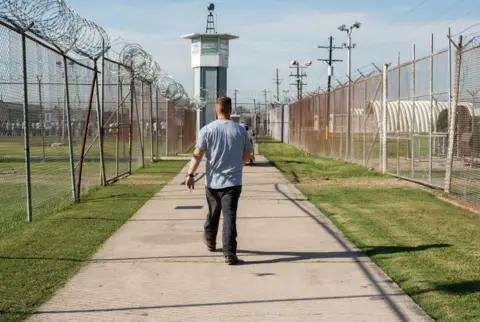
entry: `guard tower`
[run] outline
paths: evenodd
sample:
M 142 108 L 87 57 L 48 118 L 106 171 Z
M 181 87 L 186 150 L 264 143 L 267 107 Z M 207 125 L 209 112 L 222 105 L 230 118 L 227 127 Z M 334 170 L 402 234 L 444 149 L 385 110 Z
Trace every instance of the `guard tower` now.
M 229 41 L 240 37 L 229 34 L 219 34 L 216 29 L 215 20 L 213 13 L 215 9 L 214 3 L 208 5 L 208 13 L 205 33 L 197 33 L 185 35 L 182 38 L 191 40 L 191 63 L 194 73 L 194 96 L 203 98 L 206 104 L 204 108 L 197 110 L 197 132 L 205 125 L 215 120 L 216 116 L 214 110 L 216 98 L 227 94 L 227 69 L 229 65 Z

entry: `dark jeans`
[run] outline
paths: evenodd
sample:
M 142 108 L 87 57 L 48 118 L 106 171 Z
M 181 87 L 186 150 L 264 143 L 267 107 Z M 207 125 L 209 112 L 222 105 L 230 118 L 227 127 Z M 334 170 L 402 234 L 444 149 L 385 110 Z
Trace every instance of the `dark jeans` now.
M 236 224 L 236 219 L 239 199 L 242 191 L 242 186 L 236 186 L 222 189 L 216 189 L 206 188 L 206 197 L 209 209 L 204 228 L 206 237 L 209 241 L 215 242 L 218 231 L 221 211 L 223 211 L 223 235 L 222 239 L 223 245 L 223 252 L 225 256 L 230 255 L 235 255 L 237 250 L 237 244 L 236 239 L 237 235 Z

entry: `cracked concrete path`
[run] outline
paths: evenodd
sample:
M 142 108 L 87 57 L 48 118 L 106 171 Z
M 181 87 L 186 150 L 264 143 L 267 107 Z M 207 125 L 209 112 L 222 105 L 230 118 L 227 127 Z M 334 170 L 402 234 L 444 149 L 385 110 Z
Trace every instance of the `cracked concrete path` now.
M 197 190 L 189 194 L 182 184 L 185 170 L 141 209 L 132 219 L 107 241 L 100 251 L 45 305 L 32 317 L 32 321 L 264 321 L 432 321 L 409 297 L 374 264 L 339 233 L 335 226 L 273 167 L 258 155 L 256 166 L 245 168 L 243 191 L 238 214 L 239 256 L 244 262 L 237 266 L 226 266 L 221 252 L 209 253 L 202 241 L 203 222 L 207 209 L 204 195 L 203 178 L 199 179 Z M 221 248 L 220 231 L 218 243 Z

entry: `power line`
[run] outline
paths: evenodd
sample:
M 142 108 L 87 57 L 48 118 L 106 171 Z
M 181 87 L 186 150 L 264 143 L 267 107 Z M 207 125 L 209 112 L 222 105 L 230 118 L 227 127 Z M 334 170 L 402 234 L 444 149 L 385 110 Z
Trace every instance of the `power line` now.
M 380 29 L 379 33 L 383 33 L 399 22 L 400 19 L 405 17 L 411 13 L 415 11 L 426 2 L 431 1 L 429 0 L 421 0 L 420 2 L 413 6 L 405 12 L 399 16 L 394 20 Z
M 415 36 L 406 37 L 406 40 L 409 40 L 414 39 L 420 36 L 420 33 L 417 31 L 420 30 L 437 22 L 439 21 L 432 20 L 423 24 L 415 26 L 410 29 L 413 32 L 408 32 L 405 34 L 412 34 Z M 435 16 L 437 19 L 448 13 L 462 2 L 466 1 L 467 0 L 457 0 L 450 6 L 445 9 Z M 416 31 L 413 33 L 414 29 Z
M 397 17 L 396 21 L 394 21 L 386 26 L 387 27 L 382 28 L 381 32 L 383 32 L 388 29 L 392 26 L 396 24 L 400 18 L 403 18 L 411 13 L 415 11 L 426 2 L 431 1 L 429 0 L 421 0 L 421 1 L 412 7 L 401 15 Z

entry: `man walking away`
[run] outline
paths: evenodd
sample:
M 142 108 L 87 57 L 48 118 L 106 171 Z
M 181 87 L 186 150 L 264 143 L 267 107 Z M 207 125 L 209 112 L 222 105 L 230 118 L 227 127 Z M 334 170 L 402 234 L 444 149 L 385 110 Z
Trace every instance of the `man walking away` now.
M 206 197 L 208 205 L 208 212 L 204 228 L 204 241 L 209 251 L 214 252 L 216 248 L 216 241 L 221 213 L 223 210 L 223 250 L 226 264 L 233 265 L 239 260 L 236 255 L 237 247 L 236 236 L 237 238 L 236 221 L 238 203 L 242 189 L 242 179 L 243 165 L 250 159 L 250 155 L 253 150 L 247 131 L 237 123 L 230 119 L 232 111 L 231 99 L 224 96 L 217 99 L 215 109 L 217 120 L 212 122 L 201 129 L 197 141 L 196 147 L 189 168 L 186 181 L 186 185 L 189 190 L 194 189 L 194 175 L 204 154 L 206 158 Z

